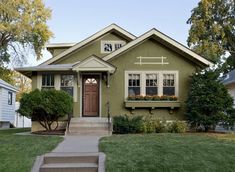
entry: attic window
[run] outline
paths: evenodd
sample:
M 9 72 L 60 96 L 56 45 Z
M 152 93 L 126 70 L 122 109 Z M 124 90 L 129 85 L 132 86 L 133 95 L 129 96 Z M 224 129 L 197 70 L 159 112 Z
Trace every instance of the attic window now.
M 101 53 L 110 53 L 120 48 L 126 44 L 126 42 L 124 41 L 112 41 L 108 40 L 106 41 L 101 41 Z

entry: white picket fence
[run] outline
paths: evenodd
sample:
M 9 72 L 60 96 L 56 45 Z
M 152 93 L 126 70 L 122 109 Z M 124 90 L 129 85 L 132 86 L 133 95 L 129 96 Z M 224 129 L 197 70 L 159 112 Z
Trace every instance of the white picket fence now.
M 20 115 L 19 113 L 15 112 L 15 117 L 14 126 L 17 128 L 22 128 L 31 127 L 31 119 L 21 116 Z M 19 104 L 20 106 L 19 102 L 16 102 L 15 105 L 15 110 L 18 110 L 19 108 Z

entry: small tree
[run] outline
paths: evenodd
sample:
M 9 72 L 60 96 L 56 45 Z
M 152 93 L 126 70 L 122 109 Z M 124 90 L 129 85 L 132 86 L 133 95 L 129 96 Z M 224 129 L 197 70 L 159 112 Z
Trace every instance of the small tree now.
M 23 116 L 25 116 L 39 122 L 41 126 L 45 128 L 48 132 L 49 131 L 53 130 L 52 125 L 55 121 L 56 123 L 56 127 L 55 125 L 54 130 L 56 130 L 58 126 L 58 119 L 65 116 L 65 115 L 70 113 L 72 110 L 72 98 L 65 92 L 52 89 L 39 91 L 37 88 L 36 90 L 32 91 L 33 92 L 23 94 L 23 95 L 20 101 L 20 106 L 18 112 Z
M 234 117 L 233 100 L 224 85 L 218 80 L 219 72 L 209 70 L 211 71 L 205 71 L 201 73 L 194 74 L 191 78 L 190 89 L 188 99 L 186 103 L 187 111 L 186 115 L 188 119 L 189 123 L 197 129 L 200 126 L 204 127 L 205 131 L 207 131 L 214 128 L 219 122 L 223 122 L 227 124 L 233 125 L 234 121 Z

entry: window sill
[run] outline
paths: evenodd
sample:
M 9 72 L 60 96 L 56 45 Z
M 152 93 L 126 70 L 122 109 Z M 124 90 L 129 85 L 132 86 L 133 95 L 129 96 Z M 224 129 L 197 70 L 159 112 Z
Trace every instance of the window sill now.
M 150 113 L 152 113 L 152 109 L 153 110 L 157 108 L 167 108 L 169 109 L 169 113 L 173 113 L 173 109 L 181 107 L 180 106 L 180 102 L 178 101 L 129 101 L 129 100 L 124 102 L 125 106 L 125 108 L 131 108 L 129 109 L 133 110 L 137 108 L 143 108 L 150 109 Z

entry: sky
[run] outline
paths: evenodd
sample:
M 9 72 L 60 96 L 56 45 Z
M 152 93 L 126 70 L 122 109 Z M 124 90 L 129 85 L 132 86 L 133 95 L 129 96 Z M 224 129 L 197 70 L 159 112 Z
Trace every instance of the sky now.
M 48 26 L 54 35 L 50 40 L 49 43 L 68 43 L 79 42 L 100 30 L 113 23 L 117 24 L 126 30 L 137 36 L 139 36 L 144 33 L 153 28 L 157 29 L 183 44 L 187 45 L 188 30 L 191 26 L 186 23 L 191 14 L 191 10 L 197 6 L 199 0 L 125 0 L 82 0 L 44 0 L 45 5 L 52 10 L 52 14 L 51 18 L 48 22 Z M 30 58 L 27 66 L 37 65 L 50 58 L 51 58 L 50 53 L 45 50 L 43 53 L 43 57 L 40 61 L 36 61 L 35 58 Z

